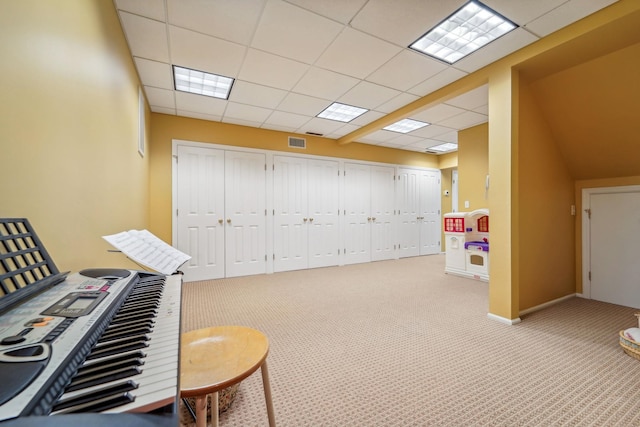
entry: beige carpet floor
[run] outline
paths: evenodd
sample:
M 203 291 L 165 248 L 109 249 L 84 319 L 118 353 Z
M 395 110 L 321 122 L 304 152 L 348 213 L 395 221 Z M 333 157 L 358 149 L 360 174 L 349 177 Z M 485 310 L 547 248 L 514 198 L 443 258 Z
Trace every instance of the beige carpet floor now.
M 510 326 L 488 319 L 488 283 L 444 274 L 444 255 L 436 255 L 373 263 L 227 279 L 185 283 L 183 298 L 183 331 L 217 325 L 243 325 L 261 330 L 270 338 L 269 369 L 277 424 L 284 427 L 311 426 L 640 426 L 640 362 L 626 355 L 618 345 L 618 331 L 636 325 L 635 309 L 575 297 L 524 317 L 521 324 Z M 260 376 L 258 372 L 242 382 L 231 408 L 220 416 L 220 426 L 268 426 Z

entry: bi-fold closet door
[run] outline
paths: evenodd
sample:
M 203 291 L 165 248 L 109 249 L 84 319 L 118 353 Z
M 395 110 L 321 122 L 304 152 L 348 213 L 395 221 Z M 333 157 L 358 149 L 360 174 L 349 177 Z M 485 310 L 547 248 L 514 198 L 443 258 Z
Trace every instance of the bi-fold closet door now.
M 398 212 L 398 223 L 399 257 L 404 257 L 433 254 L 441 252 L 440 238 L 441 230 L 440 171 L 409 168 L 400 167 L 398 171 L 398 178 L 396 182 L 396 196 Z
M 179 145 L 177 149 L 177 248 L 193 257 L 180 269 L 185 273 L 184 281 L 191 281 L 266 273 L 266 208 L 265 175 L 266 155 L 261 153 L 244 152 Z
M 273 162 L 273 203 L 274 251 L 273 256 L 275 272 L 339 265 L 339 161 L 275 155 Z
M 395 167 L 346 162 L 344 166 L 344 211 L 345 221 L 344 244 L 344 263 L 349 264 L 391 259 L 395 257 L 394 185 Z

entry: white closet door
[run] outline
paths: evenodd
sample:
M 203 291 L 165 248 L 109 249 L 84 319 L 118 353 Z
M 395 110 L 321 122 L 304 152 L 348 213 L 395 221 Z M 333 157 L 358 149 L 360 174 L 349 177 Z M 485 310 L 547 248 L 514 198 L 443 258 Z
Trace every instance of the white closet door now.
M 307 198 L 308 194 L 307 183 L 307 159 L 283 156 L 274 156 L 274 272 L 304 269 L 308 267 L 308 227 Z
M 440 210 L 441 206 L 440 189 L 440 171 L 420 171 L 419 176 L 419 213 L 420 221 L 418 222 L 420 229 L 420 255 L 424 255 L 435 254 L 441 252 L 441 247 L 440 243 L 441 235 L 441 219 Z
M 224 151 L 186 146 L 178 146 L 177 181 L 177 248 L 193 257 L 180 270 L 184 272 L 184 281 L 193 281 L 225 277 L 224 253 Z
M 394 221 L 395 195 L 395 181 L 394 179 L 395 171 L 393 167 L 380 166 L 371 166 L 371 257 L 373 261 L 392 259 L 394 256 L 394 244 L 397 244 L 395 233 Z
M 226 277 L 230 277 L 266 273 L 266 173 L 265 169 L 266 161 L 266 155 L 259 153 L 225 151 L 225 187 L 226 267 Z
M 371 261 L 370 204 L 370 166 L 366 165 L 350 163 L 345 163 L 345 172 L 344 181 L 345 197 L 344 201 L 345 211 L 345 229 L 344 233 L 345 255 L 344 264 L 361 263 Z
M 590 199 L 590 244 L 591 298 L 597 300 L 640 309 L 640 262 L 638 262 L 638 242 L 640 238 L 640 192 L 617 192 L 611 193 L 591 194 Z
M 309 264 L 310 268 L 339 265 L 339 251 L 339 189 L 338 162 L 329 160 L 309 160 L 307 164 L 308 190 L 308 244 Z
M 420 231 L 418 222 L 420 210 L 419 199 L 419 170 L 400 168 L 396 188 L 397 206 L 399 210 L 398 229 L 398 237 L 400 248 L 400 257 L 416 256 L 420 254 Z

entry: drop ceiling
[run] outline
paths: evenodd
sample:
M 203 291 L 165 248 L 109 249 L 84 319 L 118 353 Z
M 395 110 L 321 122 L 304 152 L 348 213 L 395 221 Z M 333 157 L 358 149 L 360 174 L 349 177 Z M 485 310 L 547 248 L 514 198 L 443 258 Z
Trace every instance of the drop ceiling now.
M 407 48 L 414 41 L 467 2 L 460 0 L 114 0 L 122 26 L 152 112 L 168 114 L 299 134 L 320 134 L 327 138 L 340 138 L 547 35 L 615 2 L 610 0 L 483 0 L 484 4 L 517 24 L 518 28 L 463 59 L 450 65 Z M 420 152 L 444 143 L 457 143 L 457 131 L 488 121 L 488 89 L 486 85 L 408 117 L 431 125 L 406 134 L 377 129 L 357 140 L 362 143 Z M 172 65 L 228 76 L 235 79 L 228 101 L 174 90 Z M 348 123 L 315 117 L 333 102 L 367 108 L 368 112 Z

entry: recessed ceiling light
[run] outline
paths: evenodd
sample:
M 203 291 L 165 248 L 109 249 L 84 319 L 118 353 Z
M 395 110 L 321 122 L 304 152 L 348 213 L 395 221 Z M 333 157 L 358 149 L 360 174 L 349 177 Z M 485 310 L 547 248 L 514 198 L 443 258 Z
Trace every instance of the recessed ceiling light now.
M 458 147 L 458 145 L 453 143 L 446 143 L 438 145 L 430 147 L 429 147 L 425 150 L 430 151 L 444 152 L 456 150 Z
M 479 2 L 472 0 L 408 47 L 451 64 L 466 56 L 485 45 L 516 28 L 517 25 Z
M 385 130 L 387 130 L 402 133 L 408 133 L 421 128 L 429 125 L 429 123 L 414 120 L 410 119 L 404 119 L 383 128 Z
M 352 120 L 368 111 L 369 110 L 362 108 L 338 103 L 334 103 L 317 115 L 317 117 L 344 122 L 349 122 Z
M 234 79 L 227 77 L 186 68 L 173 66 L 174 74 L 175 89 L 181 91 L 193 93 L 223 99 L 228 99 L 229 95 Z

